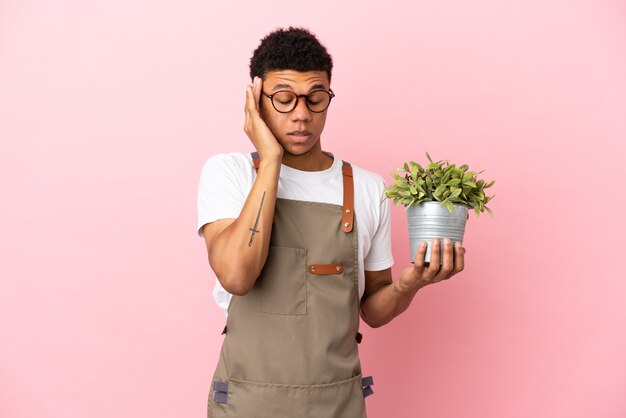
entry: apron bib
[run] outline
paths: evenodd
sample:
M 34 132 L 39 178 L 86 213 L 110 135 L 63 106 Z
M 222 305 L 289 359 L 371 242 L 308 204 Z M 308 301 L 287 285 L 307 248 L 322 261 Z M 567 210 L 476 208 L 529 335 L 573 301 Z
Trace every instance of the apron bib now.
M 277 198 L 267 260 L 251 291 L 242 296 L 233 295 L 229 307 L 225 335 L 208 402 L 208 418 L 366 418 L 364 397 L 372 393 L 372 378 L 362 376 L 358 347 L 361 337 L 359 331 L 358 244 L 354 212 L 354 193 L 351 165 L 343 161 L 343 206 L 332 204 Z M 252 153 L 256 170 L 259 164 L 258 153 Z

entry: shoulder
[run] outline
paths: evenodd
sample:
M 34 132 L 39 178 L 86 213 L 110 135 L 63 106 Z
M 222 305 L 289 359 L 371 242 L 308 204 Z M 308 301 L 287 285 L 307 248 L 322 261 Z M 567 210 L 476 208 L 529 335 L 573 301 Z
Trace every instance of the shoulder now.
M 205 162 L 203 167 L 218 167 L 227 168 L 231 167 L 238 168 L 245 168 L 251 164 L 252 158 L 250 153 L 236 152 L 231 152 L 229 153 L 221 153 L 215 154 L 209 157 Z
M 203 165 L 200 176 L 200 184 L 203 189 L 227 190 L 230 192 L 237 190 L 243 193 L 251 189 L 254 178 L 254 167 L 252 163 L 252 158 L 249 153 L 237 152 L 232 152 L 228 153 L 220 153 L 210 156 Z
M 202 166 L 201 177 L 205 178 L 220 177 L 225 177 L 238 178 L 243 180 L 251 178 L 253 174 L 254 168 L 252 164 L 252 158 L 249 153 L 237 152 L 232 152 L 228 153 L 221 153 L 215 154 L 209 157 Z
M 353 175 L 355 186 L 363 190 L 367 190 L 369 195 L 373 195 L 380 196 L 384 191 L 386 186 L 385 181 L 382 175 L 376 172 L 351 164 L 353 169 Z

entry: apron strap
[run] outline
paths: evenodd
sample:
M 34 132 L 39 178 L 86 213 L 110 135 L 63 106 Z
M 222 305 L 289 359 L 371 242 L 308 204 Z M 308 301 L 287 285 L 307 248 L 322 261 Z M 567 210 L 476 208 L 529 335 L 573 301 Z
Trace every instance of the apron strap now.
M 351 164 L 343 160 L 342 173 L 343 171 L 343 205 L 342 230 L 346 233 L 351 232 L 353 228 L 354 212 L 354 197 L 353 174 Z
M 252 158 L 255 169 L 258 172 L 259 167 L 260 163 L 260 157 L 258 151 L 256 151 L 251 153 Z
M 351 232 L 353 228 L 354 216 L 354 194 L 353 173 L 352 168 L 350 163 L 342 160 L 343 188 L 342 226 L 342 230 L 346 233 Z M 258 172 L 260 164 L 260 157 L 258 151 L 251 152 L 251 154 L 255 170 Z M 325 151 L 322 152 L 332 157 L 332 154 Z

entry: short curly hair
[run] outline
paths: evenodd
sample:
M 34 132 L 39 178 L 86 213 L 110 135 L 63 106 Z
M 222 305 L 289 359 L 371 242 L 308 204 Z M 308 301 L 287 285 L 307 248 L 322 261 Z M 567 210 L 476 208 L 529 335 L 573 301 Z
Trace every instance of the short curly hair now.
M 279 28 L 265 36 L 254 52 L 250 60 L 250 76 L 252 80 L 256 76 L 262 77 L 268 72 L 274 70 L 293 70 L 302 72 L 311 71 L 325 71 L 330 82 L 333 63 L 332 58 L 326 49 L 310 31 L 304 28 L 296 28 L 291 26 L 287 29 Z

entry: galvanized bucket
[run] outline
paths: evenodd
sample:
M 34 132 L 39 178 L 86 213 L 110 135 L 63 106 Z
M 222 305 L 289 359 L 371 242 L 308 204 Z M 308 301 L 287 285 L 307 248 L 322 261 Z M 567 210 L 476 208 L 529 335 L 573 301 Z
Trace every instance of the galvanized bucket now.
M 453 212 L 451 213 L 437 201 L 427 201 L 407 208 L 408 233 L 410 246 L 411 262 L 414 263 L 417 250 L 421 241 L 426 241 L 428 245 L 425 260 L 426 265 L 429 265 L 431 255 L 432 239 L 437 238 L 441 240 L 440 244 L 440 265 L 443 261 L 443 237 L 449 237 L 453 245 L 458 241 L 462 243 L 465 229 L 466 222 L 469 216 L 469 207 L 462 204 L 454 204 Z

